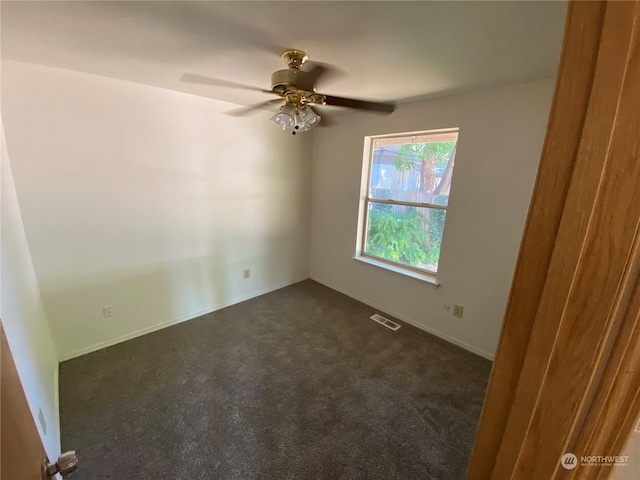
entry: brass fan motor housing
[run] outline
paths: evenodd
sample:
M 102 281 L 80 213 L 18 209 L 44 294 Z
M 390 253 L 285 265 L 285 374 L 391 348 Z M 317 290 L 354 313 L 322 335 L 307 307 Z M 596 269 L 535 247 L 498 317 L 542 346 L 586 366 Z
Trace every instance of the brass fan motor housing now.
M 314 79 L 310 76 L 308 72 L 296 69 L 278 70 L 272 74 L 271 82 L 272 90 L 277 93 L 282 93 L 291 88 L 295 88 L 312 92 L 315 91 Z
M 272 91 L 279 94 L 283 94 L 290 89 L 296 89 L 311 92 L 315 92 L 315 80 L 312 75 L 299 68 L 308 60 L 308 54 L 300 50 L 291 49 L 283 52 L 281 56 L 287 64 L 289 68 L 285 70 L 279 70 L 272 74 L 271 81 Z

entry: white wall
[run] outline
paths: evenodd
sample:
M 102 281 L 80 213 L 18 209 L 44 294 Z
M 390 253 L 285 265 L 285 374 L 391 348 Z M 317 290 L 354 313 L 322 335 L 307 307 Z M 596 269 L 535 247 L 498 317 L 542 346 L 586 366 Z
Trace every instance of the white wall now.
M 60 432 L 58 408 L 58 364 L 56 351 L 42 303 L 22 222 L 3 130 L 0 123 L 1 173 L 1 237 L 0 258 L 1 272 L 0 315 L 21 382 L 32 414 L 49 458 L 56 459 L 60 452 Z M 40 414 L 44 420 L 44 425 L 39 418 Z
M 315 131 L 313 139 L 311 277 L 316 280 L 487 357 L 492 358 L 498 339 L 543 140 L 555 82 L 549 80 L 403 105 L 389 117 L 360 113 L 341 117 L 335 127 Z M 364 136 L 444 128 L 459 127 L 460 131 L 450 200 L 445 227 L 438 276 L 440 287 L 353 260 L 355 250 Z M 444 303 L 464 305 L 464 316 L 461 320 L 442 307 Z
M 285 135 L 269 122 L 265 111 L 252 118 L 235 118 L 222 113 L 236 106 L 174 91 L 65 70 L 6 61 L 2 70 L 3 117 L 24 224 L 46 312 L 61 360 L 69 358 L 221 307 L 309 277 L 310 181 L 310 137 Z M 112 304 L 115 317 L 105 320 L 101 307 Z M 251 279 L 243 280 L 242 269 L 251 268 Z
M 337 126 L 294 137 L 285 135 L 268 122 L 268 113 L 238 119 L 222 114 L 234 106 L 187 94 L 61 69 L 4 61 L 2 75 L 3 117 L 23 219 L 44 306 L 61 360 L 66 359 L 227 305 L 311 276 L 317 280 L 491 358 L 495 350 L 546 125 L 554 85 L 550 80 L 403 105 L 391 117 L 357 114 L 337 118 Z M 363 136 L 459 126 L 460 137 L 440 264 L 439 287 L 354 261 Z M 459 320 L 441 307 L 444 303 L 464 305 L 465 317 Z M 114 318 L 103 319 L 102 306 L 113 305 Z M 251 268 L 252 278 L 242 280 L 243 268 Z

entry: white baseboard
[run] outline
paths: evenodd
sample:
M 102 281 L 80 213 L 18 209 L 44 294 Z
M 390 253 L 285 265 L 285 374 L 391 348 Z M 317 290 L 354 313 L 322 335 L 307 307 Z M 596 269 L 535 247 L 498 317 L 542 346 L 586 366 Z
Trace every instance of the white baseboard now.
M 94 344 L 65 354 L 61 354 L 59 360 L 61 362 L 103 349 L 125 341 L 145 335 L 201 316 L 244 301 L 254 298 L 308 279 L 306 276 L 305 278 L 283 283 L 241 296 L 233 299 L 196 312 L 138 330 L 126 334 L 119 337 Z
M 422 324 L 405 316 L 392 311 L 367 299 L 354 294 L 344 289 L 340 288 L 314 276 L 309 277 L 315 281 L 350 297 L 407 323 L 442 339 L 489 360 L 493 361 L 494 355 L 480 349 L 443 333 Z
M 103 349 L 113 345 L 157 331 L 167 327 L 181 323 L 221 309 L 297 283 L 306 279 L 306 278 L 280 284 L 212 306 L 212 307 L 132 332 L 113 339 L 101 342 L 61 355 L 59 361 L 61 362 Z M 413 326 L 436 336 L 489 360 L 493 361 L 494 355 L 419 323 L 414 320 L 384 307 L 323 280 L 312 276 L 311 279 L 330 288 L 403 321 Z

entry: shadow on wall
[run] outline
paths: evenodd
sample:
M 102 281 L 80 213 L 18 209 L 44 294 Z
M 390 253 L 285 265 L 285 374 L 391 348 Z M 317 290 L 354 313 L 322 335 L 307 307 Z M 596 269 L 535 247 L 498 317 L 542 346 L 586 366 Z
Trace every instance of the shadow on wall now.
M 244 250 L 236 247 L 244 240 L 229 240 L 227 245 L 220 245 L 209 255 L 111 271 L 86 277 L 69 278 L 48 283 L 43 281 L 42 294 L 44 306 L 51 324 L 60 360 L 66 360 L 170 325 L 175 324 L 308 278 L 308 265 L 295 259 L 305 258 L 305 245 L 293 238 L 291 232 L 284 232 L 265 239 L 251 239 Z M 111 305 L 112 317 L 106 318 L 103 308 Z M 244 268 L 251 268 L 250 278 L 243 279 Z

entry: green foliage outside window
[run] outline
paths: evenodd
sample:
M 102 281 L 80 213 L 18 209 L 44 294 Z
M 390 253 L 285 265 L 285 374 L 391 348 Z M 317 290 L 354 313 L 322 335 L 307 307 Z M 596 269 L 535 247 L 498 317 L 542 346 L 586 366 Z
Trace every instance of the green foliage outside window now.
M 428 225 L 423 213 L 419 211 L 416 206 L 398 207 L 393 205 L 372 203 L 369 213 L 369 220 L 366 253 L 412 266 L 421 267 L 438 263 L 446 211 L 437 209 L 428 209 L 426 213 L 429 217 Z M 406 211 L 398 211 L 401 207 Z
M 402 213 L 393 210 L 394 205 L 386 204 L 373 204 L 369 212 L 369 231 L 366 251 L 370 254 L 391 260 L 411 265 L 418 265 L 427 261 L 428 256 L 423 248 L 428 236 L 424 229 L 422 214 L 418 212 L 416 207 L 403 207 L 407 210 Z
M 431 270 L 436 270 L 439 258 L 446 211 L 441 209 L 414 207 L 371 202 L 368 220 L 368 232 L 365 250 L 369 254 L 408 265 Z M 394 160 L 394 166 L 397 171 L 405 171 L 420 167 L 422 175 L 435 179 L 435 166 L 446 168 L 455 152 L 455 142 L 433 142 L 435 143 L 406 144 L 401 146 Z M 431 185 L 432 192 L 438 195 L 442 189 L 437 185 Z M 449 195 L 447 186 L 445 195 Z
M 397 155 L 394 160 L 394 165 L 397 170 L 410 170 L 429 158 L 433 159 L 435 165 L 441 167 L 446 167 L 448 163 L 455 146 L 455 141 L 444 141 L 442 142 L 420 143 L 405 144 L 401 145 Z

